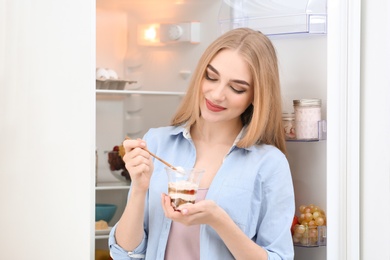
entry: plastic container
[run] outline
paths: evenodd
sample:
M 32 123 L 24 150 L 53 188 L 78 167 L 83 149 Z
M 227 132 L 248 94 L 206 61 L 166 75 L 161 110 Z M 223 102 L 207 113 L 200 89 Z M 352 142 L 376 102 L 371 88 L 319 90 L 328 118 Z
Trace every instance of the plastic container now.
M 297 140 L 319 140 L 319 123 L 321 120 L 321 99 L 301 99 L 299 100 L 293 100 L 294 109 L 295 117 L 295 132 Z

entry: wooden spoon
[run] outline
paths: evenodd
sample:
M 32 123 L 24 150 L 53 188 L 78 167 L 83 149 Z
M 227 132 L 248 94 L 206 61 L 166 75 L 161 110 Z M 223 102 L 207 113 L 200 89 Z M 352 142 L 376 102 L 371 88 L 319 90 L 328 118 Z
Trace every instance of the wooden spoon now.
M 159 157 L 148 150 L 149 149 L 144 148 L 142 148 L 146 151 L 152 156 L 167 166 L 172 169 L 176 171 L 177 170 L 176 167 L 175 167 Z M 126 136 L 126 140 L 130 140 L 132 139 Z

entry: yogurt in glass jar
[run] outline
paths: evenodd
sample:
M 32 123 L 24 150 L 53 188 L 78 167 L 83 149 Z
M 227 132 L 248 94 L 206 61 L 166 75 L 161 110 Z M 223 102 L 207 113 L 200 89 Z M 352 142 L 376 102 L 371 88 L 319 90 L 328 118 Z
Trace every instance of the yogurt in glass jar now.
M 295 117 L 295 132 L 297 140 L 319 140 L 319 121 L 321 121 L 321 99 L 300 99 L 298 100 L 293 100 L 294 109 Z

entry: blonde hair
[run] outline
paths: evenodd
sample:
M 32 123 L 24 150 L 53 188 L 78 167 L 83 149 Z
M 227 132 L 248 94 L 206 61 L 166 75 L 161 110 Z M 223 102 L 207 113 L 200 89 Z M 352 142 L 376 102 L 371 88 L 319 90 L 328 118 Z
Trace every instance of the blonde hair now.
M 262 143 L 274 145 L 284 153 L 286 153 L 285 139 L 282 121 L 282 113 L 278 62 L 275 50 L 272 43 L 266 36 L 259 32 L 248 28 L 239 28 L 227 32 L 215 40 L 205 51 L 201 57 L 196 68 L 190 83 L 188 90 L 171 122 L 175 126 L 186 123 L 189 127 L 200 121 L 200 101 L 204 98 L 200 87 L 201 83 L 205 76 L 206 70 L 212 59 L 222 50 L 226 49 L 237 50 L 248 64 L 252 77 L 252 83 L 254 90 L 254 98 L 252 103 L 241 116 L 242 123 L 247 126 L 243 137 L 236 145 L 242 148 Z

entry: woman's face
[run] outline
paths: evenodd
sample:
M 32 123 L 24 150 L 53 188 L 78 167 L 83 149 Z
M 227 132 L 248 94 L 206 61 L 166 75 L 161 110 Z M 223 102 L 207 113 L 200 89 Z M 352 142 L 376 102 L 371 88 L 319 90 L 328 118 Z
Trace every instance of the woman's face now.
M 240 116 L 253 101 L 253 94 L 252 77 L 248 65 L 240 55 L 234 50 L 225 49 L 217 54 L 207 67 L 205 77 L 202 81 L 202 89 L 204 98 L 201 102 L 200 108 L 201 114 L 205 121 L 211 122 L 234 121 L 240 120 Z

